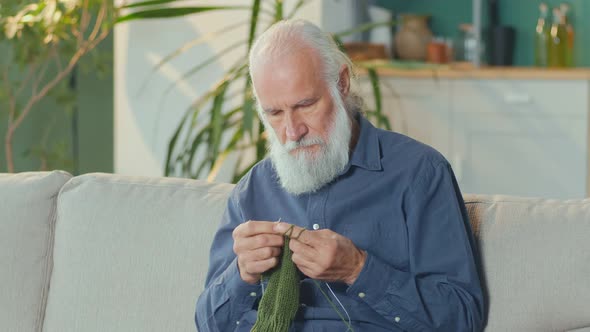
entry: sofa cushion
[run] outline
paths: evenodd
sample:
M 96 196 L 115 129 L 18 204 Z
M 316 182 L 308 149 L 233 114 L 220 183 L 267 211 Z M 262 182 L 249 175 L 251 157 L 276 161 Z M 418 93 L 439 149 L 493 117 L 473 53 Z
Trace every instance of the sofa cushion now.
M 466 204 L 480 250 L 489 301 L 489 311 L 487 331 L 565 331 L 590 326 L 590 199 L 565 201 L 517 198 L 504 196 L 466 195 Z
M 40 331 L 43 318 L 51 265 L 51 248 L 53 244 L 53 230 L 55 219 L 55 206 L 59 190 L 71 176 L 64 172 L 31 172 L 15 174 L 0 174 L 0 316 L 1 331 L 22 332 Z
M 90 174 L 74 178 L 65 185 L 58 200 L 58 214 L 55 233 L 54 264 L 44 326 L 46 332 L 91 331 L 127 332 L 136 331 L 195 331 L 194 312 L 197 297 L 202 290 L 208 266 L 209 248 L 233 185 L 225 184 L 212 184 L 194 180 L 163 178 L 144 178 L 97 174 Z

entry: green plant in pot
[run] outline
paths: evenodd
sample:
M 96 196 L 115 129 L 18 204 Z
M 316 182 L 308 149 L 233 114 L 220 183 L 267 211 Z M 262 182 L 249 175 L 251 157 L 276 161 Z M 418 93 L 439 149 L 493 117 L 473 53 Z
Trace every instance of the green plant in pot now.
M 242 42 L 230 45 L 218 53 L 198 64 L 183 76 L 183 79 L 193 75 L 198 75 L 202 70 L 230 52 L 246 49 L 246 54 L 230 66 L 219 81 L 201 95 L 184 114 L 169 142 L 165 167 L 165 175 L 196 178 L 208 175 L 211 180 L 230 154 L 238 152 L 238 160 L 235 167 L 233 181 L 237 181 L 256 163 L 266 156 L 266 139 L 263 125 L 258 117 L 248 70 L 247 56 L 257 36 L 272 24 L 280 20 L 291 17 L 312 0 L 299 0 L 293 3 L 292 11 L 286 12 L 284 2 L 280 0 L 253 0 L 250 6 L 232 6 L 226 5 L 181 7 L 169 6 L 174 3 L 183 3 L 176 0 L 155 0 L 135 3 L 124 8 L 130 12 L 118 18 L 120 23 L 134 20 L 183 16 L 218 11 L 249 10 L 249 21 L 242 23 L 232 23 L 212 34 L 198 38 L 181 46 L 155 66 L 154 71 L 192 47 L 224 34 L 233 33 L 238 29 L 245 28 L 247 34 Z M 368 65 L 358 64 L 366 70 L 372 83 L 375 105 L 365 113 L 378 125 L 390 129 L 389 123 L 382 111 L 378 75 L 374 68 Z M 393 25 L 391 21 L 368 23 L 334 35 L 337 42 L 341 45 L 340 38 L 376 27 L 386 25 Z
M 21 128 L 23 123 L 32 113 L 40 111 L 38 104 L 47 96 L 53 97 L 63 110 L 71 109 L 75 98 L 68 89 L 68 80 L 82 58 L 94 53 L 97 45 L 107 37 L 113 26 L 117 11 L 112 2 L 108 0 L 44 0 L 33 2 L 26 2 L 15 0 L 3 0 L 0 6 L 0 92 L 0 115 L 7 117 L 7 125 L 2 146 L 8 172 L 15 172 L 14 141 L 16 132 Z M 40 144 L 29 148 L 28 152 L 41 160 L 41 169 L 62 168 L 68 164 L 64 146 L 60 142 L 55 151 L 47 151 L 44 141 Z

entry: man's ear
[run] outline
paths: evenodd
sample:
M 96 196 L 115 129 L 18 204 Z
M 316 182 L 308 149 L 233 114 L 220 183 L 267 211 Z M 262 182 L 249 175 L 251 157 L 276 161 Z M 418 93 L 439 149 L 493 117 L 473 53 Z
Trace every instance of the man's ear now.
M 340 70 L 338 83 L 338 87 L 339 91 L 343 97 L 344 97 L 348 96 L 350 89 L 350 74 L 348 66 L 344 64 L 341 68 Z

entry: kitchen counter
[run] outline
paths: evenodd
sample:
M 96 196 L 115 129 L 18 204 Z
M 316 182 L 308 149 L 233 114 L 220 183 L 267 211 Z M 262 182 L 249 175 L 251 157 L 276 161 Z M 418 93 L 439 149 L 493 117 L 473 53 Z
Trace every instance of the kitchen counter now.
M 579 68 L 547 69 L 532 67 L 489 67 L 475 68 L 469 65 L 463 64 L 442 65 L 419 63 L 403 63 L 375 60 L 360 63 L 357 67 L 359 74 L 363 75 L 366 71 L 362 67 L 372 67 L 377 69 L 379 75 L 385 77 L 420 78 L 431 78 L 435 77 L 439 78 L 458 79 L 519 79 L 568 80 L 590 80 L 590 68 Z

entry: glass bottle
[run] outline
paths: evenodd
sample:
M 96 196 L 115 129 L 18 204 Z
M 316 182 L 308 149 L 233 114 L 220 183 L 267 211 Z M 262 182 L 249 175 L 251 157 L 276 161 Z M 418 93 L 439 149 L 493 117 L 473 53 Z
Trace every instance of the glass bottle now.
M 572 16 L 570 10 L 571 9 L 569 5 L 565 3 L 563 3 L 559 6 L 563 16 L 563 22 L 564 22 L 567 35 L 566 49 L 565 53 L 565 65 L 568 67 L 573 67 L 574 65 L 573 57 L 574 51 L 574 40 L 575 34 L 574 29 L 571 23 L 570 17 Z
M 567 37 L 567 33 L 563 16 L 559 8 L 553 8 L 553 22 L 550 33 L 551 33 L 550 43 L 549 50 L 549 67 L 565 67 L 565 62 Z
M 462 62 L 466 62 L 475 63 L 478 56 L 481 64 L 486 60 L 483 57 L 485 49 L 485 46 L 481 40 L 478 47 L 474 28 L 472 24 L 461 24 L 459 27 L 460 32 L 456 40 L 455 44 L 455 61 Z
M 539 67 L 548 67 L 549 48 L 550 38 L 551 38 L 550 31 L 550 27 L 548 15 L 548 7 L 546 3 L 541 3 L 539 7 L 540 15 L 537 22 L 535 40 L 535 65 Z

